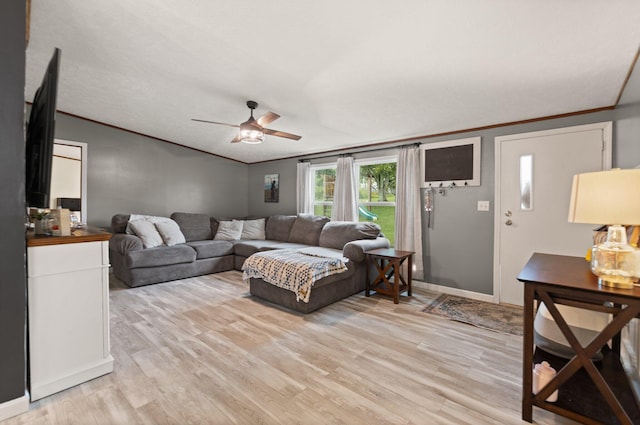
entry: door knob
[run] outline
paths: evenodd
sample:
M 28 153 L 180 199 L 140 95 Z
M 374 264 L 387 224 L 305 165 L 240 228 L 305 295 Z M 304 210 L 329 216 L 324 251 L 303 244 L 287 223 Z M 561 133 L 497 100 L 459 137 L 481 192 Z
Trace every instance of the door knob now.
M 509 210 L 508 209 L 505 213 L 506 218 L 507 217 L 511 217 L 512 216 L 512 212 Z
M 511 226 L 513 223 L 511 219 L 507 219 L 505 222 L 505 223 L 507 226 Z

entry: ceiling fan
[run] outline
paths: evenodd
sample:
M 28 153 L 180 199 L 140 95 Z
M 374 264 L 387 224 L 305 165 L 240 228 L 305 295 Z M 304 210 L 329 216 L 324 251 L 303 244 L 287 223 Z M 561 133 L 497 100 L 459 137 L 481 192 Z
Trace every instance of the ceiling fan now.
M 249 100 L 246 104 L 251 111 L 251 115 L 248 120 L 239 125 L 198 119 L 191 119 L 194 121 L 235 127 L 240 129 L 238 133 L 231 143 L 236 143 L 241 142 L 249 144 L 258 144 L 263 142 L 266 134 L 294 140 L 299 140 L 302 136 L 266 128 L 264 127 L 277 119 L 281 116 L 273 112 L 268 112 L 256 119 L 253 116 L 253 112 L 258 106 L 257 102 Z

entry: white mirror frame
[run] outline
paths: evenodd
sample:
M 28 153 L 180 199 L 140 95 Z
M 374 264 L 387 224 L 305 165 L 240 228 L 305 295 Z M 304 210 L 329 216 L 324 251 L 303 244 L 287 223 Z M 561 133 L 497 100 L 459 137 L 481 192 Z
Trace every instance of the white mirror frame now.
M 81 222 L 87 224 L 87 167 L 88 165 L 87 160 L 88 144 L 84 142 L 79 142 L 60 139 L 54 139 L 54 143 L 63 145 L 76 146 L 81 148 Z

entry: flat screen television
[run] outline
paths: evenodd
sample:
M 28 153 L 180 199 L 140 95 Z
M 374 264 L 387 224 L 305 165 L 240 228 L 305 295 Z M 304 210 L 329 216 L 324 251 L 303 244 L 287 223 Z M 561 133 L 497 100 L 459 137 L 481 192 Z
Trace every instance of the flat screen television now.
M 55 117 L 59 68 L 61 51 L 56 47 L 49 63 L 41 84 L 35 94 L 27 127 L 26 136 L 26 151 L 25 158 L 26 178 L 25 182 L 26 202 L 27 207 L 50 208 L 50 193 L 52 162 L 55 131 Z
M 465 139 L 442 142 L 423 144 L 420 148 L 422 152 L 421 157 L 421 163 L 422 187 L 480 186 L 481 148 L 481 137 L 474 137 Z

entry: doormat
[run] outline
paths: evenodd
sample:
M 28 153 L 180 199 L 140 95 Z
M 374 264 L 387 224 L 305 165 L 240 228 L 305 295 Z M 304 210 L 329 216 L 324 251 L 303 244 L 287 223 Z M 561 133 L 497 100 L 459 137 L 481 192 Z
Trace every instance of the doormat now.
M 508 306 L 485 302 L 446 294 L 442 294 L 428 304 L 423 309 L 424 312 L 468 324 L 485 329 L 515 335 L 523 335 L 523 307 Z

